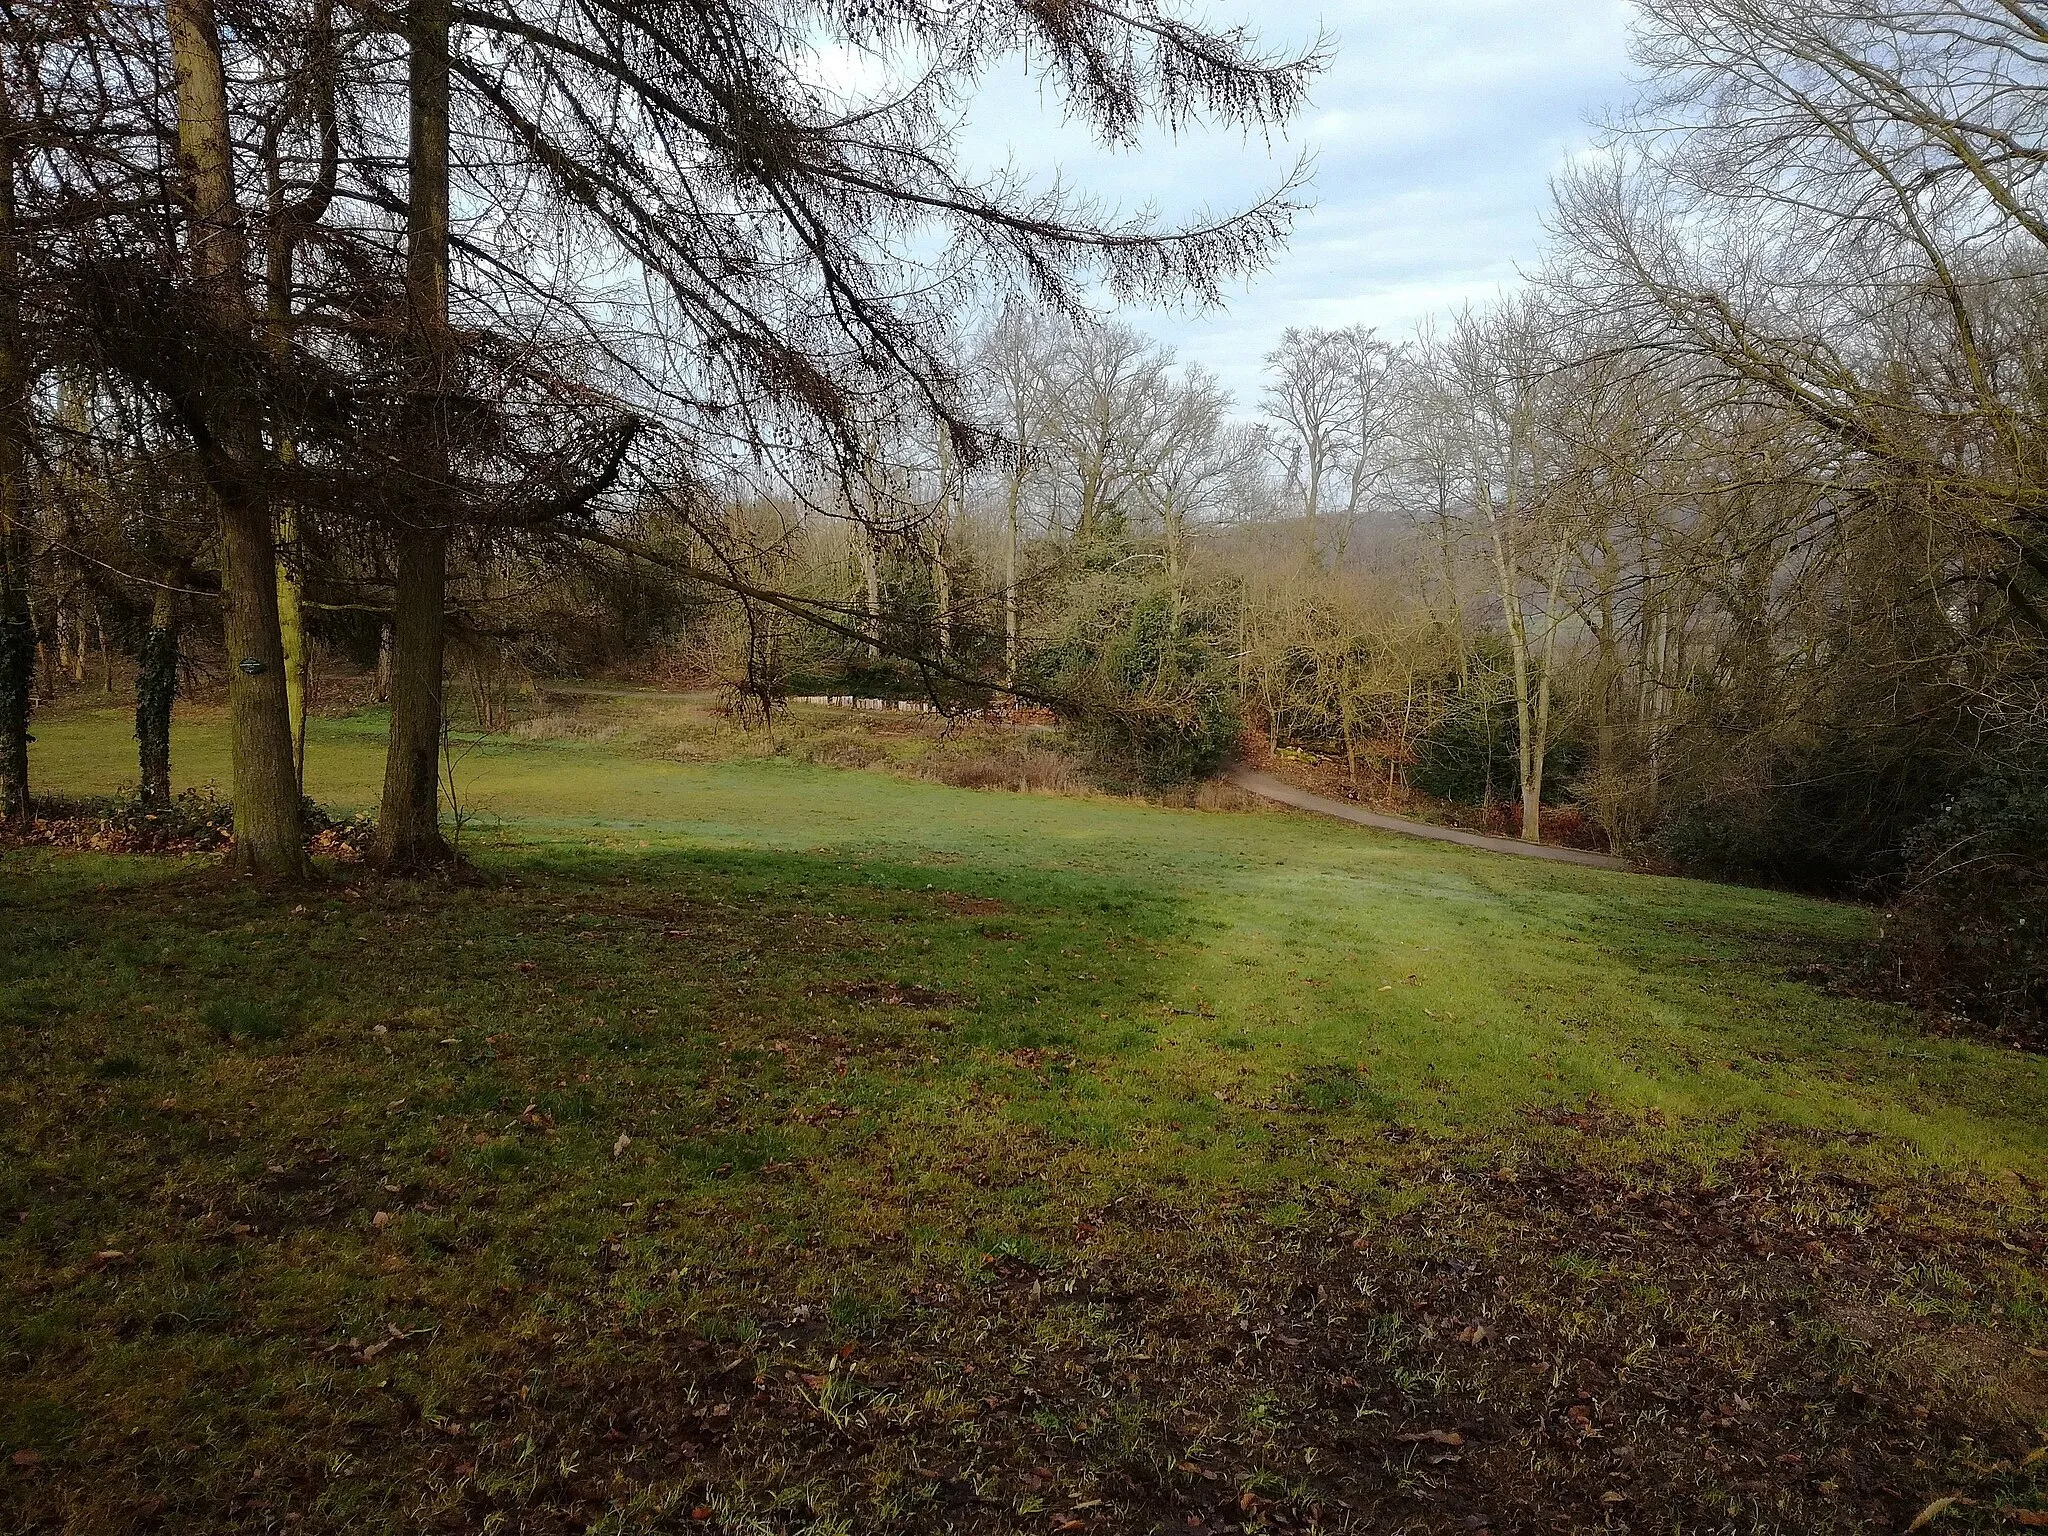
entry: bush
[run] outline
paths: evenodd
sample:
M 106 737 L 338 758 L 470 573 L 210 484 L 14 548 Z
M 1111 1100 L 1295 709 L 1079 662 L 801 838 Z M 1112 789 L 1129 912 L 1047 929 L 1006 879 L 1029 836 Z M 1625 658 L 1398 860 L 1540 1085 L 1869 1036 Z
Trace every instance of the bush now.
M 1156 790 L 1210 775 L 1234 753 L 1241 731 L 1232 680 L 1202 613 L 1162 588 L 1131 590 L 1101 582 L 1075 605 L 1064 641 L 1038 661 L 1045 683 L 1073 742 L 1097 774 L 1109 782 Z
M 1519 801 L 1520 794 L 1518 729 L 1514 701 L 1476 692 L 1458 697 L 1449 711 L 1418 738 L 1408 780 L 1413 788 L 1436 799 L 1472 805 Z M 1546 805 L 1561 803 L 1584 763 L 1583 745 L 1553 713 L 1552 734 L 1545 753 L 1543 801 Z
M 1882 958 L 1922 1001 L 1966 1013 L 2005 1035 L 2048 1046 L 2048 760 L 2002 767 L 1977 779 L 1943 803 L 1937 813 L 1905 840 L 1907 870 L 1882 942 Z
M 1670 756 L 1682 766 L 1667 787 L 1662 818 L 1649 839 L 1658 856 L 1680 870 L 1706 877 L 1821 893 L 1889 891 L 1913 861 L 1903 850 L 1915 827 L 1926 825 L 1942 802 L 1944 782 L 1954 783 L 1955 765 L 1933 752 L 1900 750 L 1895 743 L 1833 723 L 1804 740 L 1732 742 L 1701 729 L 1679 734 L 1670 745 Z

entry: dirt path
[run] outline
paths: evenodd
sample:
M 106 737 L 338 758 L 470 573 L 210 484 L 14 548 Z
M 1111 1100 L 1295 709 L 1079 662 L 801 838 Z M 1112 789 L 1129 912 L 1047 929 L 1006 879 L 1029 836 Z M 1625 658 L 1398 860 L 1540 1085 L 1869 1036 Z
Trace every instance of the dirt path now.
M 1285 805 L 1385 831 L 1513 855 L 1607 869 L 1626 870 L 1631 867 L 1625 859 L 1575 849 L 1538 844 L 1413 821 L 1377 813 L 1295 787 L 1279 779 L 1253 769 L 1238 767 L 1224 775 L 1228 780 L 1255 795 Z

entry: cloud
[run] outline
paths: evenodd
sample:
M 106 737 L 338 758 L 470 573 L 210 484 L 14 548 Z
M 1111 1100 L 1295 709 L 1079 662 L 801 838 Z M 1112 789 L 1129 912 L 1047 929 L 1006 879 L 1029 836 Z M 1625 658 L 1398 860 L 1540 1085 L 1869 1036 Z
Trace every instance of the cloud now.
M 1259 360 L 1287 325 L 1373 324 L 1397 332 L 1427 314 L 1494 295 L 1540 255 L 1550 179 L 1592 140 L 1588 119 L 1628 99 L 1628 6 L 1624 0 L 1354 0 L 1333 6 L 1266 0 L 1251 18 L 1263 38 L 1278 47 L 1301 44 L 1325 29 L 1335 40 L 1335 56 L 1287 145 L 1200 131 L 1132 153 L 1105 152 L 1059 114 L 1018 62 L 992 73 L 970 111 L 962 141 L 969 161 L 992 167 L 1012 162 L 1044 179 L 1053 173 L 1127 211 L 1152 206 L 1168 217 L 1241 205 L 1273 186 L 1303 147 L 1315 156 L 1314 209 L 1301 220 L 1289 248 L 1272 269 L 1233 296 L 1226 313 L 1130 312 L 1124 315 L 1219 374 L 1247 405 L 1257 394 Z M 1208 17 L 1221 25 L 1251 7 L 1237 0 Z

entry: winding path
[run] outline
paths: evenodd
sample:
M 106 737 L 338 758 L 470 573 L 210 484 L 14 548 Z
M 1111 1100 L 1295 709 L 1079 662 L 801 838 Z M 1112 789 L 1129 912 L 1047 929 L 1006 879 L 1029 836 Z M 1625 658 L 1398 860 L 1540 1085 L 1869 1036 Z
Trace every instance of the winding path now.
M 1538 844 L 1413 821 L 1373 812 L 1298 788 L 1268 774 L 1240 766 L 1227 771 L 1224 778 L 1253 794 L 1274 802 L 1380 830 L 1518 856 L 1613 870 L 1627 870 L 1631 867 L 1625 859 L 1566 847 Z

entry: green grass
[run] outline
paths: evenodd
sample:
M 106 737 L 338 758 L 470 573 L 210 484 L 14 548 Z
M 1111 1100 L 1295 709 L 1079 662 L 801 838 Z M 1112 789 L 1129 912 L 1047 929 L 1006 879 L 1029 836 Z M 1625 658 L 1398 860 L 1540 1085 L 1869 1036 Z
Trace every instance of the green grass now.
M 1861 941 L 1873 914 L 1759 892 L 1521 861 L 1288 815 L 973 791 L 761 755 L 697 762 L 716 734 L 606 700 L 610 739 L 469 742 L 457 772 L 477 881 L 388 884 L 343 867 L 284 900 L 195 861 L 16 851 L 0 855 L 0 1213 L 9 1295 L 0 1448 L 30 1452 L 0 1495 L 35 1527 L 225 1529 L 474 1528 L 518 1510 L 537 1528 L 667 1529 L 701 1509 L 736 1529 L 1045 1529 L 1049 1512 L 1132 1530 L 1277 1520 L 1452 1528 L 1487 1499 L 1504 1525 L 1656 1516 L 1666 1528 L 1878 1529 L 1968 1478 L 1986 1512 L 2033 1495 L 2019 1460 L 2048 1415 L 2039 1202 L 2048 1084 L 2040 1058 L 1935 1036 L 1904 1011 L 1815 991 L 1786 972 Z M 132 775 L 124 714 L 84 709 L 38 722 L 34 767 L 44 790 L 104 792 Z M 382 768 L 376 719 L 315 722 L 308 791 L 337 810 L 370 805 Z M 173 739 L 180 783 L 226 777 L 218 722 L 195 710 Z M 1399 1435 L 1459 1427 L 1469 1450 Z
M 999 954 L 1015 959 L 1009 988 L 978 988 L 983 1009 L 1035 1020 L 1056 1044 L 1111 1043 L 1139 1077 L 1114 1110 L 1140 1118 L 1179 1087 L 1259 1098 L 1289 1074 L 1334 1063 L 1358 1069 L 1412 1122 L 1441 1128 L 1497 1125 L 1533 1106 L 1603 1101 L 1672 1118 L 1671 1145 L 1713 1156 L 1760 1123 L 1883 1134 L 1942 1161 L 2025 1167 L 2048 1154 L 2048 1072 L 2040 1058 L 1925 1034 L 1906 1012 L 1822 994 L 1785 973 L 1815 947 L 1831 954 L 1867 935 L 1875 918 L 1865 910 L 1732 887 L 1558 867 L 1372 834 L 1278 811 L 1223 815 L 1105 800 L 965 792 L 899 778 L 762 759 L 683 764 L 575 742 L 466 742 L 456 778 L 480 859 L 662 871 L 676 855 L 785 855 L 775 866 L 831 884 L 848 859 L 870 862 L 866 883 L 923 885 L 1067 913 L 1059 944 L 989 940 L 970 924 L 917 962 L 937 985 L 959 985 Z M 36 750 L 38 782 L 67 792 L 108 791 L 124 781 L 124 714 L 93 711 L 41 725 Z M 382 769 L 381 720 L 369 715 L 314 724 L 308 792 L 336 809 L 372 809 Z M 180 786 L 224 779 L 221 733 L 208 721 L 174 740 Z M 1106 937 L 1160 963 L 1116 967 L 1121 979 L 1078 980 Z

